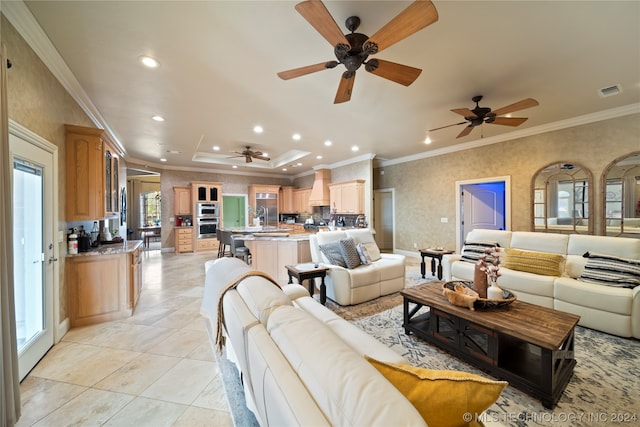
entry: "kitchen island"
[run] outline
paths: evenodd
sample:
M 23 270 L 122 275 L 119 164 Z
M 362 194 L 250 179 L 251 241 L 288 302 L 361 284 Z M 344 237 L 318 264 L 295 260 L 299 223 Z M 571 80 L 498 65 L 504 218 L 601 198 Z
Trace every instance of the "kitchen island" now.
M 104 244 L 88 251 L 75 254 L 67 254 L 65 262 L 65 279 L 68 289 L 68 312 L 71 327 L 82 326 L 129 317 L 133 313 L 139 297 L 142 284 L 141 255 L 142 240 L 130 240 L 119 243 Z
M 307 262 L 311 262 L 311 258 L 309 242 L 309 234 L 290 234 L 282 229 L 278 229 L 278 231 L 259 232 L 254 234 L 244 236 L 244 243 L 252 254 L 252 268 L 268 274 L 279 283 L 284 284 L 288 283 L 288 274 L 285 265 L 294 265 Z

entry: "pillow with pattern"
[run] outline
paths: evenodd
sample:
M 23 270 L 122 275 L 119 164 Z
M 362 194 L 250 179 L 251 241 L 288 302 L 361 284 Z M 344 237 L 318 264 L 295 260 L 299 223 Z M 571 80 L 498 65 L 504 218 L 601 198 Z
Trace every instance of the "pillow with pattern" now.
M 360 243 L 358 243 L 356 247 L 357 252 L 360 258 L 360 263 L 363 265 L 368 265 L 371 261 L 371 259 L 365 247 Z
M 583 271 L 578 280 L 585 282 L 616 287 L 629 288 L 633 288 L 640 285 L 640 260 L 636 260 L 590 252 L 586 252 L 583 256 L 588 259 Z
M 335 241 L 321 245 L 319 245 L 319 249 L 328 260 L 330 264 L 337 265 L 342 267 L 346 267 L 346 264 L 342 255 L 340 243 L 339 241 Z
M 355 241 L 351 238 L 345 239 L 339 241 L 340 245 L 341 253 L 347 268 L 352 269 L 357 267 L 361 264 L 359 254 L 358 254 Z
M 465 241 L 461 256 L 461 261 L 469 262 L 475 264 L 478 260 L 480 256 L 484 254 L 487 248 L 494 249 L 500 247 L 499 243 L 492 241 Z

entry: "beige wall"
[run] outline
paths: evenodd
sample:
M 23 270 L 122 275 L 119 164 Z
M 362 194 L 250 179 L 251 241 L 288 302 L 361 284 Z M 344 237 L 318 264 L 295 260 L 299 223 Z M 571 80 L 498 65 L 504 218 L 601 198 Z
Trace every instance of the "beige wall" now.
M 531 197 L 531 179 L 540 168 L 555 162 L 577 162 L 593 172 L 594 197 L 595 201 L 592 212 L 595 218 L 600 218 L 602 209 L 599 203 L 601 192 L 601 174 L 608 164 L 615 158 L 640 149 L 640 115 L 637 114 L 575 127 L 448 154 L 374 169 L 374 189 L 393 188 L 395 192 L 396 234 L 396 249 L 415 251 L 413 244 L 417 243 L 418 247 L 439 246 L 455 248 L 456 240 L 456 205 L 455 182 L 501 176 L 511 176 L 512 216 L 512 230 L 529 230 L 532 220 Z M 596 234 L 601 234 L 600 225 L 596 220 L 594 229 Z M 440 217 L 448 217 L 449 222 L 445 224 L 440 222 Z
M 58 147 L 59 195 L 59 220 L 58 229 L 66 232 L 65 207 L 65 136 L 64 123 L 86 126 L 93 126 L 89 118 L 56 79 L 3 15 L 2 14 L 0 26 L 2 33 L 2 39 L 7 48 L 8 56 L 12 62 L 12 68 L 7 71 L 8 117 Z M 60 276 L 60 319 L 65 319 L 67 315 L 66 304 L 67 293 L 64 281 L 64 254 L 66 254 L 66 241 L 59 244 Z

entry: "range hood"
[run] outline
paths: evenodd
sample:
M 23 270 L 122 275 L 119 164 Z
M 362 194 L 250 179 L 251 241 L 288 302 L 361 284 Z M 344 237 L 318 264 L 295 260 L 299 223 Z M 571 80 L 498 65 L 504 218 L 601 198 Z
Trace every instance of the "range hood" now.
M 330 204 L 329 184 L 331 180 L 331 173 L 330 169 L 318 169 L 315 173 L 315 179 L 312 188 L 309 200 L 309 206 L 329 206 Z

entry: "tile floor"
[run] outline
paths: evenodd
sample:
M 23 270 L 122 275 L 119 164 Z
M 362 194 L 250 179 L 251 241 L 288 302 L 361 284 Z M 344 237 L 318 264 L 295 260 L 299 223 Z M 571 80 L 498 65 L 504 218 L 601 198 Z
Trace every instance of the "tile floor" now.
M 143 261 L 143 290 L 134 315 L 129 319 L 72 329 L 48 353 L 21 383 L 22 413 L 18 426 L 224 426 L 233 426 L 218 369 L 209 343 L 204 320 L 199 313 L 204 281 L 204 262 L 215 257 L 215 252 L 176 255 L 155 250 L 146 250 Z

